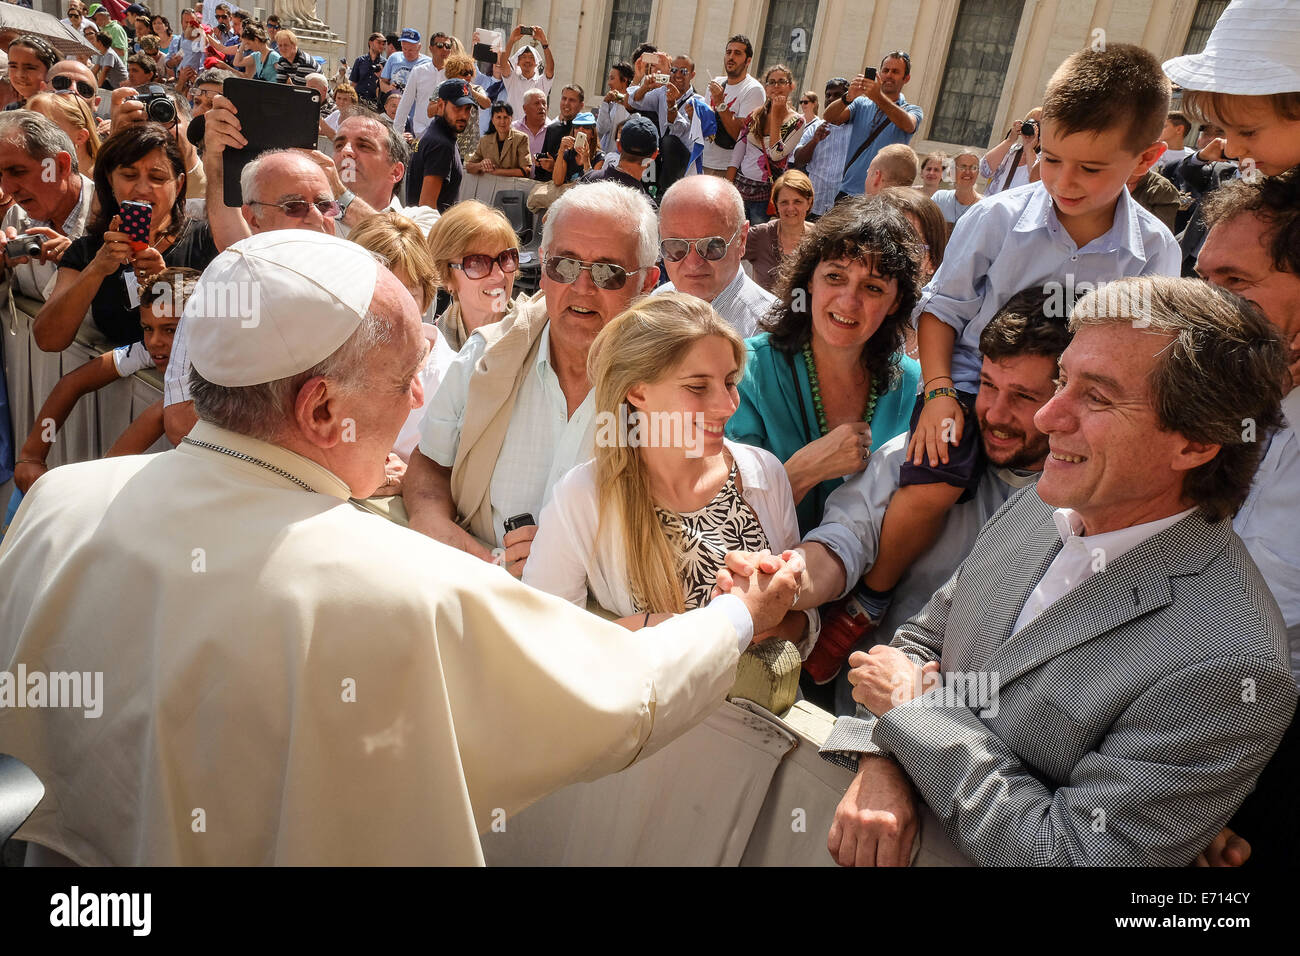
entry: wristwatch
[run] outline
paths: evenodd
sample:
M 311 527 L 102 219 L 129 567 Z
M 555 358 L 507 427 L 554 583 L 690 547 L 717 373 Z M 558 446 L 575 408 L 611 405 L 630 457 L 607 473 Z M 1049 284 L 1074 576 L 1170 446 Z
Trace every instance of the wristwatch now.
M 346 214 L 347 210 L 352 202 L 356 197 L 354 193 L 349 189 L 345 188 L 344 192 L 336 200 L 339 206 L 339 218 L 341 221 Z

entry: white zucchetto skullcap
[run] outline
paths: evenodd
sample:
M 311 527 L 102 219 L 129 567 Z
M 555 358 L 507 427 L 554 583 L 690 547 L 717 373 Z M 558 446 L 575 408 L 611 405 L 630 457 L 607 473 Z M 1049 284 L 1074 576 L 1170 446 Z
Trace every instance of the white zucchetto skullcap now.
M 249 386 L 286 378 L 312 368 L 337 350 L 359 326 L 371 303 L 380 267 L 373 255 L 351 241 L 307 230 L 277 230 L 254 235 L 230 246 L 206 267 L 183 311 L 190 363 L 208 382 L 227 387 Z

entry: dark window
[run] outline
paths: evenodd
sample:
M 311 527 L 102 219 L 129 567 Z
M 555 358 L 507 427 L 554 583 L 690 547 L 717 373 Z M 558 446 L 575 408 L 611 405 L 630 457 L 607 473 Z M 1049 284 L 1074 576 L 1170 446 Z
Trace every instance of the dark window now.
M 1023 0 L 962 0 L 957 16 L 932 124 L 927 138 L 946 143 L 981 146 L 989 142 L 1023 9 Z
M 818 12 L 819 0 L 771 0 L 759 52 L 760 64 L 751 64 L 751 73 L 761 80 L 768 67 L 783 63 L 791 70 L 794 80 L 790 103 L 792 109 L 797 109 L 798 98 L 805 88 L 805 73 L 813 40 L 813 32 Z
M 517 1 L 513 4 L 504 3 L 499 0 L 483 0 L 479 20 L 475 27 L 495 30 L 501 32 L 503 40 L 508 38 L 515 27 L 519 22 L 517 15 L 519 5 Z
M 1228 6 L 1228 0 L 1198 0 L 1194 16 L 1183 51 L 1184 55 L 1201 53 L 1204 49 L 1214 25 Z
M 400 32 L 398 25 L 398 0 L 374 0 L 372 17 L 371 32 L 394 33 Z
M 606 60 L 599 78 L 600 89 L 604 89 L 609 70 L 614 63 L 629 60 L 634 49 L 648 39 L 652 0 L 613 0 Z

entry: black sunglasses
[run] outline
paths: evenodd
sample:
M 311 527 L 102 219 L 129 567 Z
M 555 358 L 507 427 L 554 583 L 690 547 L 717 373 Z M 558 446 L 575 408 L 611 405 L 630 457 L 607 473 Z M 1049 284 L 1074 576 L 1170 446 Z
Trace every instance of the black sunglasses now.
M 660 245 L 663 256 L 668 261 L 677 262 L 687 257 L 692 244 L 700 258 L 710 261 L 718 261 L 724 258 L 730 245 L 739 233 L 739 228 L 728 240 L 718 236 L 706 237 L 694 240 L 675 238 L 662 239 Z
M 623 287 L 631 273 L 616 264 L 603 262 L 588 263 L 571 257 L 557 256 L 547 258 L 544 262 L 544 270 L 547 277 L 554 281 L 564 284 L 570 284 L 576 281 L 583 270 L 589 271 L 593 282 L 597 288 L 604 290 L 617 290 Z M 635 272 L 643 271 L 638 268 Z
M 53 77 L 49 81 L 54 91 L 60 93 L 71 93 L 75 84 L 75 92 L 87 100 L 92 100 L 96 94 L 96 90 L 93 85 L 83 80 L 76 79 L 69 75 L 64 74 Z
M 474 254 L 465 256 L 459 263 L 453 262 L 449 263 L 449 268 L 463 271 L 467 278 L 475 280 L 483 278 L 491 274 L 493 264 L 498 265 L 504 274 L 510 274 L 517 271 L 519 264 L 519 249 L 511 248 L 500 253 L 495 257 L 484 254 Z

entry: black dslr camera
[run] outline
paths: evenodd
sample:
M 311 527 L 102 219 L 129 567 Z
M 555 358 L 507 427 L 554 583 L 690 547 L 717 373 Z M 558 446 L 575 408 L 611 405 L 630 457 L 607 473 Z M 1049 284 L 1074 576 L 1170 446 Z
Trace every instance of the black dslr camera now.
M 176 107 L 165 88 L 159 85 L 152 84 L 140 91 L 136 98 L 144 105 L 148 121 L 168 125 L 174 122 L 176 118 Z
M 1027 120 L 1021 123 L 1020 130 L 1021 134 L 1025 136 L 1034 136 L 1037 130 L 1037 125 L 1035 121 L 1031 120 Z

